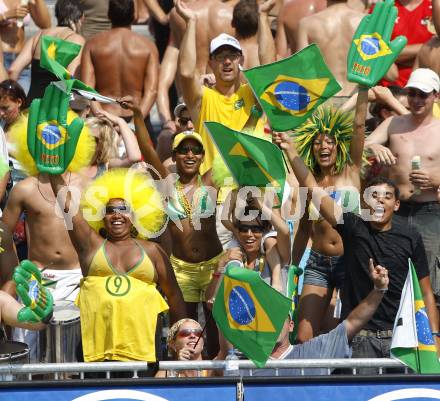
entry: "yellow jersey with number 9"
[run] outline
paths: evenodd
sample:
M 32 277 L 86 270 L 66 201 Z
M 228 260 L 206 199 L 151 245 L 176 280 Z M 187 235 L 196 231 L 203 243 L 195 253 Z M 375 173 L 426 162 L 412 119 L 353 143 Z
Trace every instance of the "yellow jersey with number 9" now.
M 92 259 L 88 276 L 82 279 L 78 298 L 76 302 L 80 309 L 82 339 L 85 362 L 108 361 L 130 361 L 135 360 L 152 362 L 156 361 L 155 348 L 155 337 L 157 318 L 158 314 L 168 309 L 168 305 L 156 288 L 154 281 L 154 267 L 150 259 L 141 246 L 142 256 L 138 263 L 125 274 L 115 271 L 105 251 L 105 241 Z

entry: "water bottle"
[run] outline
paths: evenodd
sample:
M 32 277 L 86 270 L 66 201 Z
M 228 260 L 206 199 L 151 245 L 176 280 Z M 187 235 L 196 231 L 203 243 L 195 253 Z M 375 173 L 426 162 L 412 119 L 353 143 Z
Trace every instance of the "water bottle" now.
M 240 375 L 239 368 L 239 358 L 236 354 L 234 348 L 232 348 L 228 350 L 228 354 L 225 359 L 226 364 L 224 372 L 224 376 L 238 376 Z

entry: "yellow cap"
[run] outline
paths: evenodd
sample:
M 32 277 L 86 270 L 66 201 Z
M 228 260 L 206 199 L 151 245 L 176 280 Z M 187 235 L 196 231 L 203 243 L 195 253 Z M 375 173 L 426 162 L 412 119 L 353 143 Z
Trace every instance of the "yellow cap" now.
M 189 139 L 193 139 L 197 141 L 203 146 L 203 142 L 201 137 L 197 132 L 191 131 L 185 131 L 180 133 L 175 136 L 173 141 L 172 148 L 173 151 L 178 147 L 183 140 Z

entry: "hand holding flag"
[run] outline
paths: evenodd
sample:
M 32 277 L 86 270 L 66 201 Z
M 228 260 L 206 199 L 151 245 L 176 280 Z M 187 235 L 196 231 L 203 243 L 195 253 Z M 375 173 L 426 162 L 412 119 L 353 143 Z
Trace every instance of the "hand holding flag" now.
M 394 6 L 394 0 L 387 0 L 376 3 L 372 14 L 365 16 L 359 25 L 353 38 L 353 42 L 349 51 L 347 62 L 347 77 L 349 81 L 357 83 L 364 86 L 371 87 L 375 85 L 386 73 L 406 44 L 407 40 L 404 36 L 400 36 L 391 42 L 390 40 L 397 14 L 397 10 Z
M 42 322 L 46 323 L 51 319 L 53 308 L 53 299 L 50 293 L 42 284 L 42 278 L 39 268 L 29 260 L 24 260 L 16 267 L 13 275 L 13 279 L 16 284 L 16 291 L 25 306 L 17 313 L 17 319 L 22 322 L 26 322 L 37 323 Z

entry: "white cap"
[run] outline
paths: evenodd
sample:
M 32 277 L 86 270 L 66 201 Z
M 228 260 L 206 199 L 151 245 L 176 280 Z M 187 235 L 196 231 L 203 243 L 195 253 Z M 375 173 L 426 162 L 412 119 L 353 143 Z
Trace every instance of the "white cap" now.
M 406 85 L 405 88 L 415 88 L 420 90 L 426 93 L 429 93 L 433 91 L 439 92 L 440 88 L 440 81 L 439 77 L 436 72 L 430 69 L 426 68 L 418 68 L 412 72 Z
M 232 36 L 225 33 L 223 33 L 212 39 L 212 40 L 210 44 L 210 54 L 214 53 L 216 50 L 222 46 L 229 46 L 234 48 L 242 52 L 242 49 L 238 40 Z

